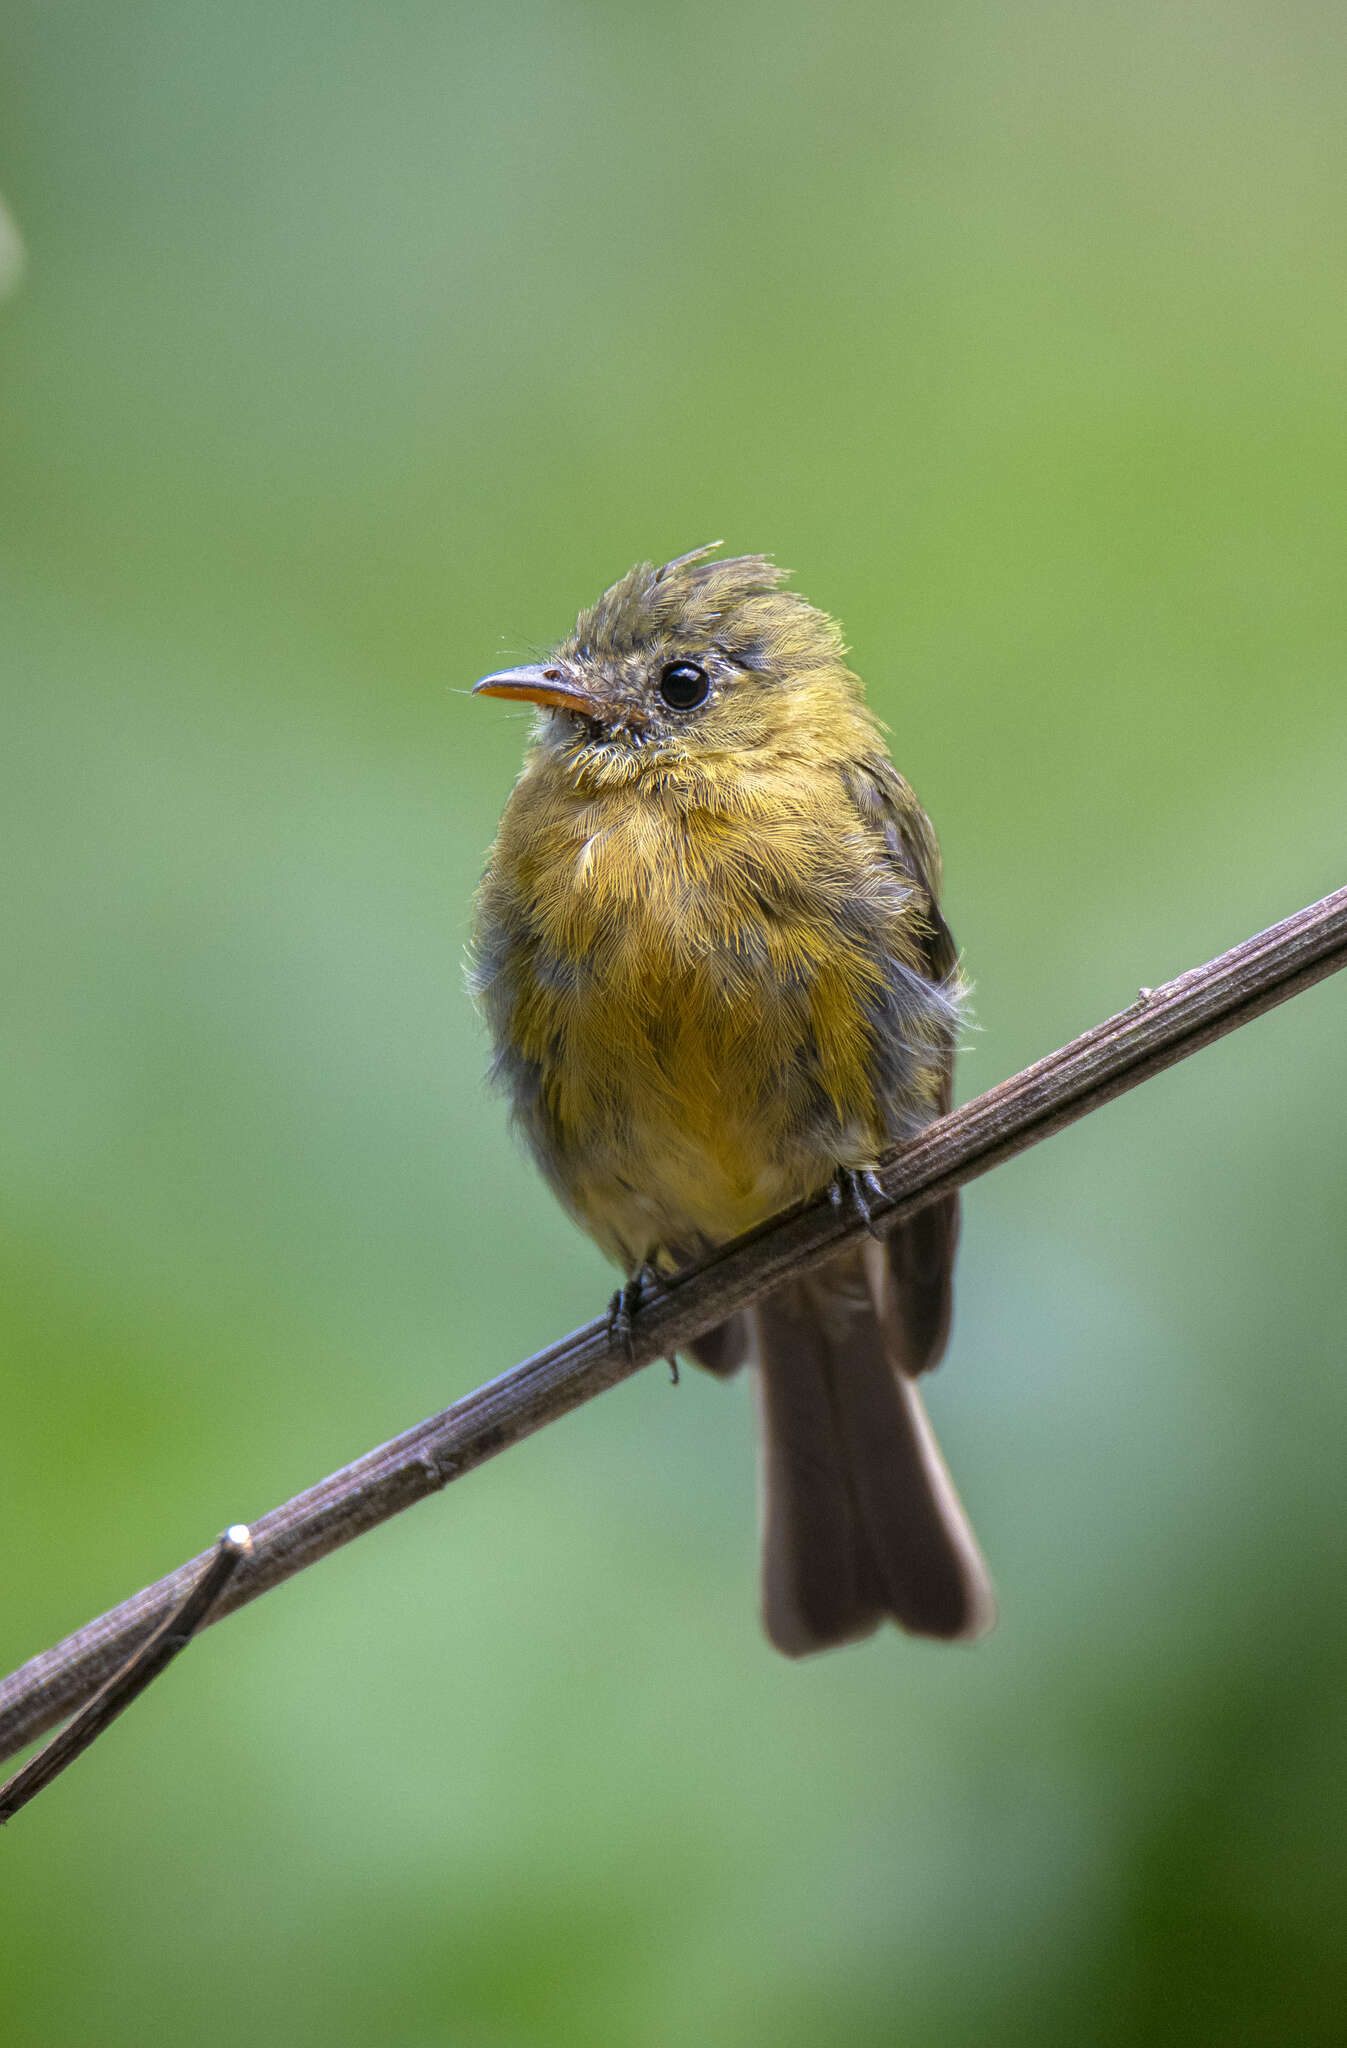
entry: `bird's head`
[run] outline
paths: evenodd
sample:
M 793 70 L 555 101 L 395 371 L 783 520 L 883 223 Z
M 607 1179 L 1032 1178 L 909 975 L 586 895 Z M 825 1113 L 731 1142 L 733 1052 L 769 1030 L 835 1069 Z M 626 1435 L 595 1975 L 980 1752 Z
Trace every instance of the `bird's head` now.
M 610 783 L 711 772 L 718 757 L 789 753 L 835 739 L 842 743 L 874 731 L 834 621 L 782 586 L 785 573 L 764 556 L 712 559 L 715 543 L 658 567 L 641 562 L 578 617 L 575 628 L 542 662 L 487 675 L 473 693 L 530 702 L 542 711 L 535 737 L 540 748 L 559 757 L 583 780 Z

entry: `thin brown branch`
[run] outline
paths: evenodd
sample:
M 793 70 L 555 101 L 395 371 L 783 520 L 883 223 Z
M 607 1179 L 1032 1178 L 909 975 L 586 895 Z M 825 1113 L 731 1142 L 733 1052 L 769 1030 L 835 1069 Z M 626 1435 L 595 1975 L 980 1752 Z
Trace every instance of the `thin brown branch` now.
M 660 1357 L 665 1357 L 771 1288 L 784 1276 L 819 1264 L 866 1226 L 822 1198 L 725 1247 L 706 1262 L 647 1292 L 634 1319 L 630 1356 L 614 1346 L 606 1319 L 597 1319 L 254 1522 L 254 1554 L 236 1574 L 212 1619 L 233 1610 Z M 917 1141 L 886 1158 L 878 1172 L 886 1200 L 870 1205 L 878 1217 L 908 1216 L 1347 964 L 1347 887 L 1213 960 L 1140 997 L 1132 1006 L 929 1127 Z M 0 1758 L 12 1753 L 82 1704 L 177 1604 L 207 1559 L 199 1556 L 23 1666 L 0 1685 Z
M 75 1761 L 127 1706 L 147 1688 L 203 1627 L 237 1567 L 252 1549 L 250 1530 L 241 1524 L 224 1530 L 209 1561 L 177 1609 L 97 1692 L 72 1720 L 0 1788 L 0 1826 L 6 1822 Z

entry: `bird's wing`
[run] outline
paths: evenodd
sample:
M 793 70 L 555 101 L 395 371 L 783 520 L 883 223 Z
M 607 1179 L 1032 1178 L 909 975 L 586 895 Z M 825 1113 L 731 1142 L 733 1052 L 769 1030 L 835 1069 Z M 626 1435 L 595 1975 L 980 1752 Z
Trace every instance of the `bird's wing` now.
M 881 1289 L 881 1318 L 888 1330 L 891 1354 L 911 1376 L 935 1367 L 946 1349 L 952 1315 L 952 1276 L 960 1224 L 959 1196 L 954 1192 L 894 1229 L 886 1238 L 886 1272 L 872 1266 L 872 1283 Z M 921 892 L 917 929 L 923 969 L 929 979 L 957 996 L 959 985 L 958 947 L 939 907 L 941 872 L 939 848 L 933 830 L 910 787 L 885 757 L 865 762 L 848 776 L 848 787 L 862 819 L 881 836 L 888 858 Z M 941 1076 L 936 1114 L 946 1114 L 952 1106 L 955 1045 L 951 1039 Z

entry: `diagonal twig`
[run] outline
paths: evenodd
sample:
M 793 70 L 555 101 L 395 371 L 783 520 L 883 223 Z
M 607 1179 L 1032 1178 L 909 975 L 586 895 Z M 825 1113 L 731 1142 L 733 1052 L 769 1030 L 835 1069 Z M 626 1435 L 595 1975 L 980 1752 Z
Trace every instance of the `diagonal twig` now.
M 593 1321 L 252 1523 L 253 1555 L 237 1572 L 210 1619 L 218 1619 L 653 1361 L 674 1352 L 793 1273 L 814 1267 L 866 1230 L 865 1220 L 820 1198 L 738 1240 L 664 1284 L 648 1284 L 633 1320 L 630 1352 L 614 1345 L 607 1319 Z M 917 1140 L 881 1161 L 877 1176 L 884 1195 L 868 1204 L 877 1221 L 905 1218 L 1347 964 L 1347 887 L 1140 998 L 1130 1007 L 932 1125 Z M 207 1560 L 199 1556 L 21 1667 L 0 1684 L 0 1758 L 12 1753 L 83 1703 L 173 1609 Z
M 0 1826 L 7 1821 L 66 1769 L 167 1666 L 206 1623 L 229 1580 L 252 1546 L 250 1532 L 245 1525 L 232 1525 L 223 1532 L 206 1567 L 179 1606 L 149 1639 L 102 1685 L 85 1706 L 42 1750 L 0 1787 Z

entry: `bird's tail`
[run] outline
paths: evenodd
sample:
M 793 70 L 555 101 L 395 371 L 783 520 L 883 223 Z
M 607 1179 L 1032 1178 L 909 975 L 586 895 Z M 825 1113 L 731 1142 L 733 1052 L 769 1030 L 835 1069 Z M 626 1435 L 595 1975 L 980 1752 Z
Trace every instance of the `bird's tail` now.
M 788 1282 L 756 1307 L 762 1486 L 763 1617 L 773 1644 L 795 1657 L 868 1634 L 887 1615 L 913 1633 L 950 1640 L 975 1638 L 993 1624 L 996 1608 L 987 1569 L 942 1458 L 912 1374 L 915 1361 L 888 1248 L 874 1243 L 841 1255 L 815 1274 Z

